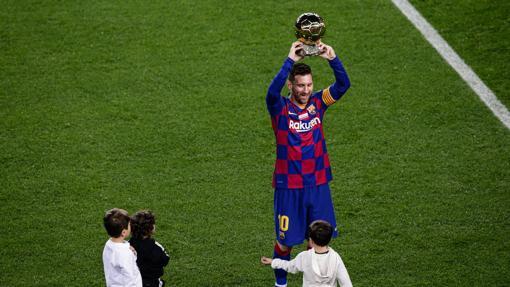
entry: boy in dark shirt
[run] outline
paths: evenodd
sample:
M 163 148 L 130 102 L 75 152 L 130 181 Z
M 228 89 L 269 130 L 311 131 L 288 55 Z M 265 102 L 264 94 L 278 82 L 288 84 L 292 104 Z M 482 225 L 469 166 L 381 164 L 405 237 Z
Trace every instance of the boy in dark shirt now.
M 129 241 L 132 247 L 134 247 L 137 253 L 137 264 L 140 270 L 144 287 L 161 287 L 165 286 L 165 282 L 160 278 L 164 272 L 164 267 L 169 263 L 169 256 L 163 246 L 153 239 L 152 236 L 155 231 L 155 215 L 149 210 L 143 210 L 135 213 L 131 218 L 132 237 Z

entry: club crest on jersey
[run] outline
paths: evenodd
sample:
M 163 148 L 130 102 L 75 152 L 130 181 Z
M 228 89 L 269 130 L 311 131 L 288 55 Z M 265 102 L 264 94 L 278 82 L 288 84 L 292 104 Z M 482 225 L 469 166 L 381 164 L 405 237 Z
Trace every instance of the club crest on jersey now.
M 307 108 L 308 113 L 311 115 L 317 114 L 316 113 L 316 109 L 314 105 L 313 104 L 311 105 Z

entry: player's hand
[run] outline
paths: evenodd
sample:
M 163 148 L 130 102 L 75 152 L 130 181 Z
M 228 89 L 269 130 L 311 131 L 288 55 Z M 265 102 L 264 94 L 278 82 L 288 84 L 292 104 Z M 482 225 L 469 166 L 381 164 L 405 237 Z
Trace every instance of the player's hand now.
M 303 59 L 302 53 L 303 51 L 303 43 L 299 41 L 295 41 L 297 42 L 292 43 L 289 53 L 288 57 L 294 61 L 295 62 L 299 61 L 299 60 Z
M 272 259 L 270 258 L 268 258 L 264 256 L 262 256 L 261 259 L 261 263 L 265 265 L 270 265 L 272 263 Z
M 318 48 L 322 51 L 320 55 L 319 53 L 319 56 L 330 61 L 334 59 L 336 56 L 334 49 L 332 47 L 321 42 L 318 44 Z

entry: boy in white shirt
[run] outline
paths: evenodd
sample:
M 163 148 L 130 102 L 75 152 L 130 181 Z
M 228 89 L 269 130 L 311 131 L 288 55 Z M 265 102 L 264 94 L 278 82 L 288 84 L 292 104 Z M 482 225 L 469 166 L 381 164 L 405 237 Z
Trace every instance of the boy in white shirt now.
M 328 222 L 321 220 L 316 220 L 310 224 L 309 230 L 310 236 L 309 242 L 312 248 L 306 251 L 299 253 L 296 258 L 290 261 L 278 259 L 273 259 L 265 257 L 261 257 L 261 262 L 266 265 L 270 264 L 273 269 L 283 269 L 288 272 L 292 273 L 303 272 L 303 287 L 322 286 L 337 286 L 337 281 L 343 287 L 351 287 L 352 283 L 342 260 L 338 253 L 328 246 L 333 233 L 333 228 Z
M 136 263 L 137 258 L 134 250 L 125 239 L 129 236 L 131 231 L 130 222 L 130 218 L 127 212 L 122 209 L 115 208 L 106 212 L 104 219 L 104 226 L 108 234 L 111 238 L 106 242 L 103 252 L 103 261 L 106 283 L 107 287 L 142 287 L 142 280 L 141 275 Z

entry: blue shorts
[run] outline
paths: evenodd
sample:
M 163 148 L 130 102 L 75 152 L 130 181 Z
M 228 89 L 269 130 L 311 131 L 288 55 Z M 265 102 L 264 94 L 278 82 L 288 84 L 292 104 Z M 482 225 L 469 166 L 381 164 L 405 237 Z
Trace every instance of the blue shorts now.
M 308 236 L 308 226 L 314 221 L 319 219 L 327 221 L 333 226 L 334 230 L 333 237 L 337 237 L 337 229 L 333 204 L 329 184 L 324 184 L 319 186 L 300 189 L 275 189 L 274 196 L 274 217 L 276 237 L 279 243 L 288 246 L 300 245 Z

